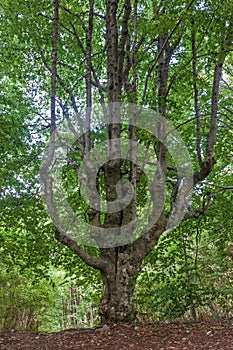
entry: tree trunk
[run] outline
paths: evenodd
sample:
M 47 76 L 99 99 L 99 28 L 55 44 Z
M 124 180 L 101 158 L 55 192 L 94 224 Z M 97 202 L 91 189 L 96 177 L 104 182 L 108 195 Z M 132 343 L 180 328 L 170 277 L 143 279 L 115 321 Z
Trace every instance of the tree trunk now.
M 107 249 L 102 251 L 102 255 L 106 257 L 109 262 L 105 270 L 101 272 L 103 284 L 103 294 L 99 309 L 99 316 L 100 314 L 102 324 L 109 324 L 128 321 L 134 318 L 134 313 L 132 299 L 133 294 L 137 277 L 141 269 L 141 261 L 136 261 L 130 245 L 119 247 L 112 249 Z

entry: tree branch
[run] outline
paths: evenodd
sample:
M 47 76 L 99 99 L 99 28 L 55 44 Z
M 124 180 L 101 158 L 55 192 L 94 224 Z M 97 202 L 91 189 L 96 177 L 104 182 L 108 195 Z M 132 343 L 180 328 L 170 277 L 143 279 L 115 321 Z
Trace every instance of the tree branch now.
M 120 86 L 121 84 L 122 86 L 122 78 L 123 66 L 125 55 L 125 47 L 126 41 L 128 34 L 128 23 L 131 11 L 131 7 L 130 0 L 125 0 L 124 7 L 125 8 L 124 15 L 122 22 L 122 28 L 120 37 L 120 41 L 118 51 L 118 61 L 117 74 Z
M 208 196 L 208 199 L 206 204 L 201 208 L 195 211 L 193 210 L 191 206 L 186 203 L 186 205 L 189 211 L 189 213 L 185 214 L 184 219 L 182 220 L 187 220 L 193 218 L 197 219 L 199 216 L 203 215 L 203 214 L 209 207 L 212 201 L 213 197 L 212 193 L 211 192 Z
M 61 243 L 65 245 L 73 252 L 77 255 L 88 265 L 93 268 L 97 269 L 101 271 L 105 269 L 105 265 L 104 261 L 100 258 L 94 258 L 79 246 L 77 244 L 74 240 L 67 235 L 60 229 L 55 231 L 55 238 Z
M 194 175 L 194 184 L 202 180 L 207 177 L 212 170 L 214 165 L 217 162 L 214 158 L 214 147 L 216 139 L 217 129 L 217 124 L 218 104 L 220 83 L 223 67 L 227 54 L 229 47 L 232 45 L 233 31 L 232 28 L 230 32 L 229 32 L 225 41 L 223 44 L 221 52 L 220 51 L 218 61 L 215 66 L 213 80 L 212 90 L 211 107 L 211 111 L 209 132 L 206 139 L 207 143 L 206 146 L 205 159 L 203 163 L 199 172 Z
M 233 190 L 233 186 L 218 186 L 221 190 L 225 191 L 226 190 Z
M 191 38 L 192 46 L 192 58 L 193 80 L 194 100 L 195 113 L 196 123 L 196 150 L 198 158 L 199 165 L 201 166 L 202 165 L 201 144 L 201 136 L 200 125 L 199 104 L 198 88 L 197 83 L 197 76 L 196 57 L 197 53 L 196 48 L 196 43 L 194 27 L 194 22 L 192 22 L 192 40 Z
M 175 25 L 169 35 L 167 35 L 167 37 L 160 49 L 156 57 L 151 64 L 149 69 L 148 70 L 145 81 L 145 85 L 142 96 L 142 104 L 144 104 L 149 79 L 156 65 L 164 51 L 167 45 L 175 32 L 182 22 L 182 17 L 180 17 L 180 18 Z M 187 5 L 185 8 L 187 12 L 188 11 L 192 5 L 195 1 L 196 0 L 191 0 Z M 180 41 L 182 36 L 181 36 L 179 40 Z
M 218 62 L 215 67 L 214 74 L 212 93 L 211 113 L 209 133 L 207 137 L 206 156 L 209 159 L 213 157 L 214 147 L 215 142 L 216 138 L 217 124 L 218 100 L 219 94 L 220 81 L 222 76 L 222 71 L 224 62 L 227 55 L 227 51 L 230 45 L 232 45 L 233 30 L 231 30 L 224 44 L 223 45 Z

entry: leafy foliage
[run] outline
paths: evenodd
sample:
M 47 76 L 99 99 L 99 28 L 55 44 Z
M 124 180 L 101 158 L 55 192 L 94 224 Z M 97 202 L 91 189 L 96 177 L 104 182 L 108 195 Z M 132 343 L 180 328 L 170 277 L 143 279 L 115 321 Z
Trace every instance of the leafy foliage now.
M 0 4 L 1 61 L 0 86 L 0 247 L 1 328 L 11 328 L 53 330 L 63 327 L 98 323 L 97 310 L 101 292 L 101 274 L 91 269 L 65 247 L 56 243 L 53 237 L 54 229 L 41 202 L 38 173 L 44 144 L 49 136 L 50 121 L 49 116 L 51 68 L 51 35 L 53 28 L 53 1 L 21 1 L 3 0 Z M 200 317 L 204 312 L 232 316 L 232 261 L 228 255 L 228 249 L 233 243 L 232 218 L 233 207 L 232 190 L 232 129 L 232 84 L 233 80 L 232 53 L 229 48 L 219 92 L 217 123 L 218 127 L 215 150 L 216 165 L 205 181 L 194 186 L 191 206 L 194 211 L 200 209 L 212 193 L 213 202 L 202 219 L 182 223 L 178 229 L 163 234 L 157 246 L 145 260 L 142 272 L 138 278 L 134 303 L 138 317 L 164 320 L 183 316 L 191 313 L 192 317 Z M 165 32 L 170 36 L 170 47 L 178 42 L 173 53 L 168 72 L 168 89 L 166 98 L 167 118 L 180 133 L 190 153 L 195 172 L 200 166 L 197 155 L 199 143 L 202 160 L 205 154 L 210 121 L 213 75 L 216 63 L 226 51 L 222 46 L 232 29 L 232 1 L 196 1 L 187 9 L 181 1 L 164 2 L 165 8 L 161 7 L 161 1 L 138 1 L 137 13 L 132 12 L 128 26 L 128 35 L 124 55 L 126 72 L 127 64 L 131 64 L 122 92 L 121 101 L 139 103 L 158 110 L 164 102 L 164 96 L 158 98 L 159 78 L 158 40 Z M 89 4 L 78 1 L 64 1 L 60 1 L 59 31 L 57 41 L 57 69 L 56 112 L 57 124 L 61 123 L 72 110 L 76 99 L 77 110 L 86 105 L 87 32 Z M 96 0 L 93 21 L 95 30 L 92 36 L 92 87 L 93 103 L 106 98 L 108 92 L 105 18 L 106 2 Z M 69 202 L 79 215 L 87 215 L 88 205 L 83 200 L 74 168 L 69 164 L 64 170 L 64 182 Z M 143 173 L 137 186 L 137 211 L 142 213 L 149 194 L 146 179 Z M 106 141 L 105 130 L 96 128 L 90 137 L 93 145 Z M 176 175 L 172 158 L 168 156 L 169 173 L 167 187 L 170 191 Z M 121 32 L 124 15 L 124 1 L 120 0 L 118 5 L 117 30 Z M 136 130 L 136 140 L 146 147 L 148 143 L 149 133 L 142 130 Z M 103 172 L 98 183 L 100 195 L 106 197 Z M 132 164 L 126 162 L 121 167 L 124 179 Z M 92 257 L 99 257 L 99 251 L 92 248 L 84 248 Z M 200 139 L 197 141 L 197 118 L 200 122 Z M 196 91 L 198 96 L 198 112 L 195 108 L 194 97 Z M 78 149 L 75 158 L 77 162 L 81 162 L 82 156 Z M 121 137 L 129 136 L 123 124 Z M 153 138 L 150 145 L 152 150 L 158 145 Z M 165 208 L 169 210 L 169 197 Z M 105 220 L 102 214 L 101 223 Z M 72 287 L 75 292 L 70 294 Z

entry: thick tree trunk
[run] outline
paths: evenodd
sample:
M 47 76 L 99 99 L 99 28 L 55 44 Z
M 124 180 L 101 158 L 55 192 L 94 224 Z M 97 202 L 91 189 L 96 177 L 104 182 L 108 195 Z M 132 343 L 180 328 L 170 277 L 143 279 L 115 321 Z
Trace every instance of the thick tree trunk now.
M 134 317 L 134 313 L 132 299 L 137 277 L 141 269 L 141 261 L 136 261 L 130 248 L 133 246 L 127 245 L 129 246 L 119 247 L 112 249 L 106 249 L 103 253 L 109 261 L 105 270 L 101 272 L 103 284 L 103 294 L 99 309 L 99 316 L 100 314 L 102 324 L 109 324 L 132 320 Z

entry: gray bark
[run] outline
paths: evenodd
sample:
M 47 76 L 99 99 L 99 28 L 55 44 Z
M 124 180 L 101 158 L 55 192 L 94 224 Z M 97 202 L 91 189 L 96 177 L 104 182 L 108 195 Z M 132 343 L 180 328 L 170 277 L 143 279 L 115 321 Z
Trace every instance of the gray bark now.
M 101 317 L 101 322 L 107 324 L 128 321 L 134 318 L 133 304 L 132 300 L 137 276 L 141 269 L 142 260 L 134 253 L 133 245 L 126 245 L 126 246 L 113 249 L 102 250 L 101 257 L 107 262 L 106 267 L 101 273 L 103 284 L 103 294 L 99 309 L 99 314 Z

